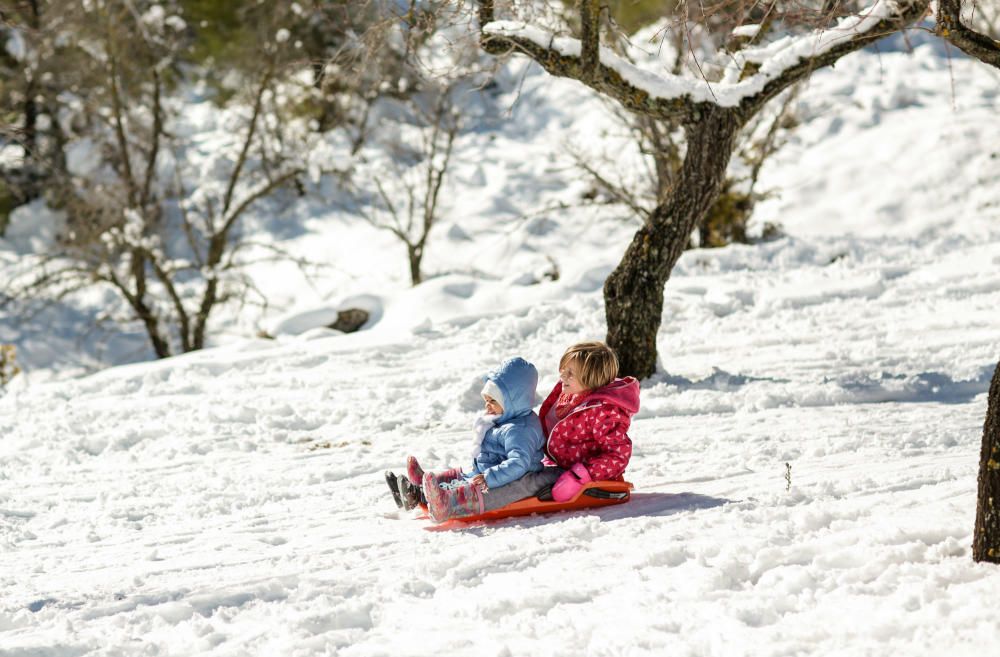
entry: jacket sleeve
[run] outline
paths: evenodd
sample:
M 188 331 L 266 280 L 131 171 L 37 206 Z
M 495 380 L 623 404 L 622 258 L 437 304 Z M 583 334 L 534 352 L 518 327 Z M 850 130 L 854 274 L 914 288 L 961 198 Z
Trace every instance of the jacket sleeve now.
M 520 478 L 533 468 L 532 457 L 534 453 L 540 462 L 541 456 L 537 450 L 532 450 L 532 432 L 524 427 L 511 426 L 503 429 L 503 442 L 507 457 L 501 462 L 483 471 L 488 488 L 499 488 Z
M 632 454 L 632 443 L 627 434 L 631 419 L 625 412 L 614 406 L 606 405 L 596 409 L 597 419 L 594 425 L 593 437 L 601 451 L 583 459 L 583 463 L 594 480 L 608 480 L 617 478 L 624 473 Z

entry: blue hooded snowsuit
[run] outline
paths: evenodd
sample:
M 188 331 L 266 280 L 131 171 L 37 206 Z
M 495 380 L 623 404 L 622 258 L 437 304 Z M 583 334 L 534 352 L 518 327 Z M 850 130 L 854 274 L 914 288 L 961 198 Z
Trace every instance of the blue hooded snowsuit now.
M 544 436 L 539 418 L 533 409 L 538 376 L 536 368 L 523 358 L 517 357 L 504 361 L 485 378 L 494 382 L 503 395 L 503 412 L 486 432 L 481 443 L 481 452 L 473 461 L 472 472 L 465 477 L 471 478 L 477 474 L 484 474 L 487 486 L 491 488 L 501 487 L 524 476 L 528 473 L 542 471 Z

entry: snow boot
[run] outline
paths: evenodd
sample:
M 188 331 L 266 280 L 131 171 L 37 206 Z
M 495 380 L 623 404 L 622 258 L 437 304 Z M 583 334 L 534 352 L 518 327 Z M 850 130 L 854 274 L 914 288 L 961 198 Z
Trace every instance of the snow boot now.
M 458 518 L 481 514 L 484 510 L 484 500 L 482 494 L 478 488 L 471 484 L 455 486 L 446 490 L 440 486 L 440 481 L 437 476 L 432 473 L 424 473 L 423 490 L 427 500 L 428 511 L 434 522 L 440 523 L 452 518 Z
M 416 486 L 421 486 L 425 472 L 414 456 L 407 456 L 407 477 L 412 484 Z M 452 468 L 441 472 L 436 475 L 439 482 L 449 481 L 460 478 L 462 473 L 460 468 Z
M 385 471 L 384 476 L 395 503 L 399 508 L 403 508 L 404 502 L 400 492 L 397 475 L 396 475 L 390 471 Z
M 461 468 L 453 468 L 437 473 L 434 475 L 439 483 L 450 482 L 460 483 L 464 481 L 462 477 L 462 472 Z
M 400 495 L 401 505 L 407 511 L 417 507 L 420 503 L 426 505 L 426 503 L 421 486 L 415 485 L 410 482 L 407 476 L 399 475 L 397 484 Z
M 424 471 L 415 457 L 411 455 L 407 457 L 407 476 L 409 480 L 413 485 L 418 486 L 422 485 Z

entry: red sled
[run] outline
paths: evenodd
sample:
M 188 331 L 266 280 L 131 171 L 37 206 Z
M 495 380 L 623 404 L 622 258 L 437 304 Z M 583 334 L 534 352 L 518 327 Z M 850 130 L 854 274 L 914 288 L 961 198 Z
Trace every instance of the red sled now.
M 443 524 L 454 522 L 466 523 L 487 520 L 496 520 L 505 518 L 573 510 L 622 504 L 629 501 L 633 484 L 626 481 L 592 481 L 584 486 L 573 499 L 562 502 L 540 500 L 538 497 L 525 498 L 501 508 L 470 516 L 450 519 Z

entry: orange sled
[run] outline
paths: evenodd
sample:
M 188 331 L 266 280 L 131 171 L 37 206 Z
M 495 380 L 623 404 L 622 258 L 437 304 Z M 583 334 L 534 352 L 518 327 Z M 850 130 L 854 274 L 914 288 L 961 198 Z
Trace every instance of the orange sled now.
M 501 508 L 485 512 L 481 514 L 452 519 L 448 521 L 467 522 L 490 520 L 529 515 L 537 513 L 548 513 L 620 504 L 630 501 L 630 491 L 635 487 L 628 481 L 594 481 L 585 485 L 575 497 L 565 502 L 547 501 L 532 497 L 517 501 Z

